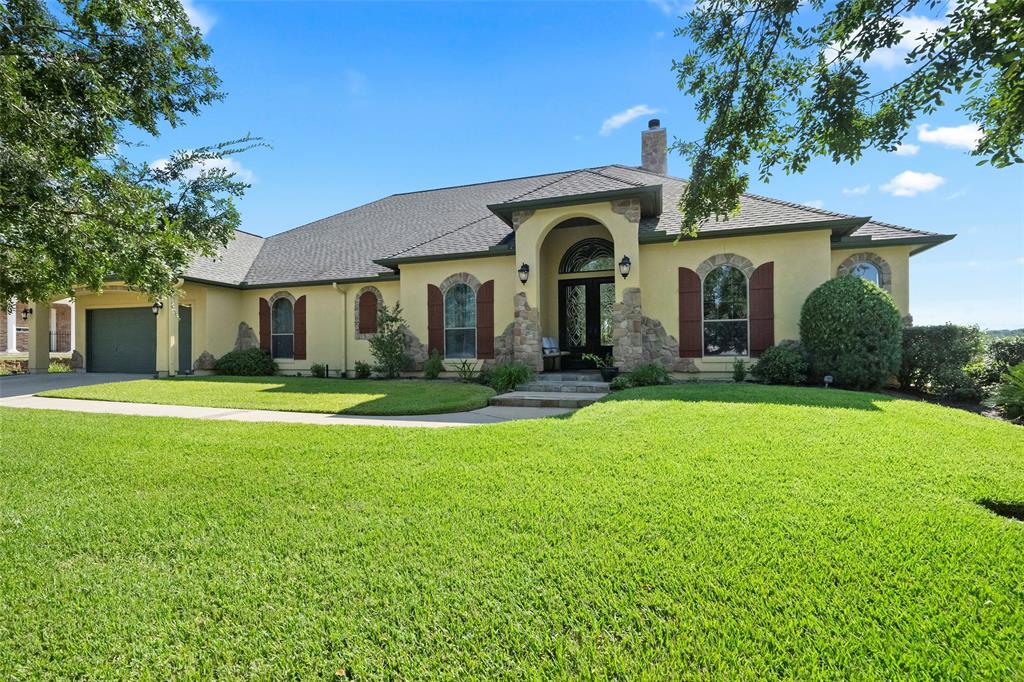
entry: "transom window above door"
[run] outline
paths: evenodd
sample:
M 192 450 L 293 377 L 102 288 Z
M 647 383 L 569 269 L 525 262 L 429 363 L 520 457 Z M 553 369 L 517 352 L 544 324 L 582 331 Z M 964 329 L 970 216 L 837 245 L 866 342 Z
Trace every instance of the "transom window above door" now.
M 587 238 L 576 243 L 566 251 L 561 261 L 559 269 L 560 274 L 605 271 L 614 270 L 614 246 L 612 242 L 601 238 Z

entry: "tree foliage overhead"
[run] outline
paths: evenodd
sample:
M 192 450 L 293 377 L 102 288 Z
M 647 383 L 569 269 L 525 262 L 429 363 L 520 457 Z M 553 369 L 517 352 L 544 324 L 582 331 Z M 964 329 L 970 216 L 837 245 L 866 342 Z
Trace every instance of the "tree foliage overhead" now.
M 229 239 L 240 220 L 233 201 L 248 187 L 224 167 L 223 158 L 259 143 L 252 137 L 176 153 L 159 165 L 129 161 L 123 152 L 136 144 L 131 135 L 157 136 L 161 125 L 177 126 L 221 97 L 218 77 L 208 62 L 211 52 L 177 0 L 4 0 L 0 15 L 0 301 L 52 299 L 71 294 L 76 284 L 100 289 L 105 279 L 118 278 L 156 297 L 168 293 L 188 261 L 197 254 L 211 255 Z
M 941 20 L 921 20 L 941 13 L 939 0 L 736 0 L 703 0 L 686 16 L 686 24 L 675 33 L 690 38 L 695 48 L 673 66 L 681 90 L 695 97 L 698 116 L 707 126 L 703 141 L 677 143 L 676 147 L 692 162 L 691 181 L 679 205 L 691 230 L 707 217 L 728 215 L 738 208 L 738 196 L 748 187 L 749 175 L 740 168 L 756 159 L 759 177 L 765 181 L 779 168 L 788 173 L 803 173 L 812 157 L 824 156 L 836 162 L 855 162 L 866 148 L 894 151 L 916 118 L 936 111 L 954 96 L 962 99 L 957 108 L 982 129 L 982 137 L 972 153 L 997 167 L 1020 163 L 1024 122 L 1024 0 L 966 0 L 951 3 Z M 895 50 L 912 42 L 905 58 L 905 73 L 884 82 L 869 77 L 867 62 L 874 55 Z

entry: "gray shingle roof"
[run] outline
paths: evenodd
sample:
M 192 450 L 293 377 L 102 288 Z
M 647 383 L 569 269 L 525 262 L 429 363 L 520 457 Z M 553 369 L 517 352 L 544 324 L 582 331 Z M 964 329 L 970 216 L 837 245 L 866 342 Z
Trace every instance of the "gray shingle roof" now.
M 676 205 L 686 185 L 683 179 L 655 174 L 633 167 L 612 165 L 594 168 L 393 195 L 264 239 L 242 232 L 223 252 L 221 260 L 197 259 L 188 270 L 187 277 L 234 284 L 244 281 L 250 286 L 366 278 L 393 272 L 375 261 L 427 257 L 510 248 L 515 243 L 511 228 L 487 206 L 660 185 L 663 205 L 660 215 L 643 216 L 639 229 L 653 237 L 679 235 L 682 220 Z M 741 196 L 739 213 L 727 220 L 708 220 L 699 227 L 699 234 L 719 234 L 798 224 L 833 223 L 853 216 L 749 194 Z M 847 237 L 873 240 L 944 238 L 935 234 L 869 220 Z

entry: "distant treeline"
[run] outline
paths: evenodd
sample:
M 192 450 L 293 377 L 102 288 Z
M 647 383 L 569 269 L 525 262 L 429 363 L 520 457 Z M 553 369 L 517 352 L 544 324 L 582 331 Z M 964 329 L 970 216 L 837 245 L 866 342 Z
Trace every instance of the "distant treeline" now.
M 997 338 L 1016 336 L 1020 336 L 1024 335 L 1024 328 L 1018 328 L 1020 329 L 985 330 L 984 334 L 990 337 Z

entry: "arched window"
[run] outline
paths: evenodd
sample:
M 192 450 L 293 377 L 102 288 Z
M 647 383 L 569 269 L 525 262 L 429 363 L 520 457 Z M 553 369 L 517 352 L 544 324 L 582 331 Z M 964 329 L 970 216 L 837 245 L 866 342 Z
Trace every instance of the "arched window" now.
M 748 283 L 743 271 L 733 265 L 721 265 L 708 272 L 703 283 L 703 333 L 704 355 L 710 356 L 727 355 L 746 355 L 748 351 Z
M 850 271 L 853 275 L 860 277 L 877 285 L 880 285 L 880 273 L 878 268 L 874 263 L 863 261 L 853 265 Z
M 378 329 L 377 325 L 379 293 L 376 289 L 371 287 L 366 289 L 358 296 L 356 312 L 357 318 L 357 333 L 361 335 L 372 335 L 377 333 Z
M 559 272 L 563 274 L 573 273 L 614 270 L 614 247 L 611 241 L 599 238 L 588 238 L 578 242 L 567 250 L 560 263 Z
M 459 283 L 451 286 L 444 292 L 444 312 L 445 358 L 476 358 L 476 294 L 470 286 L 464 283 Z
M 277 358 L 292 358 L 294 354 L 294 315 L 292 301 L 285 297 L 281 297 L 274 301 L 272 308 L 272 357 Z

